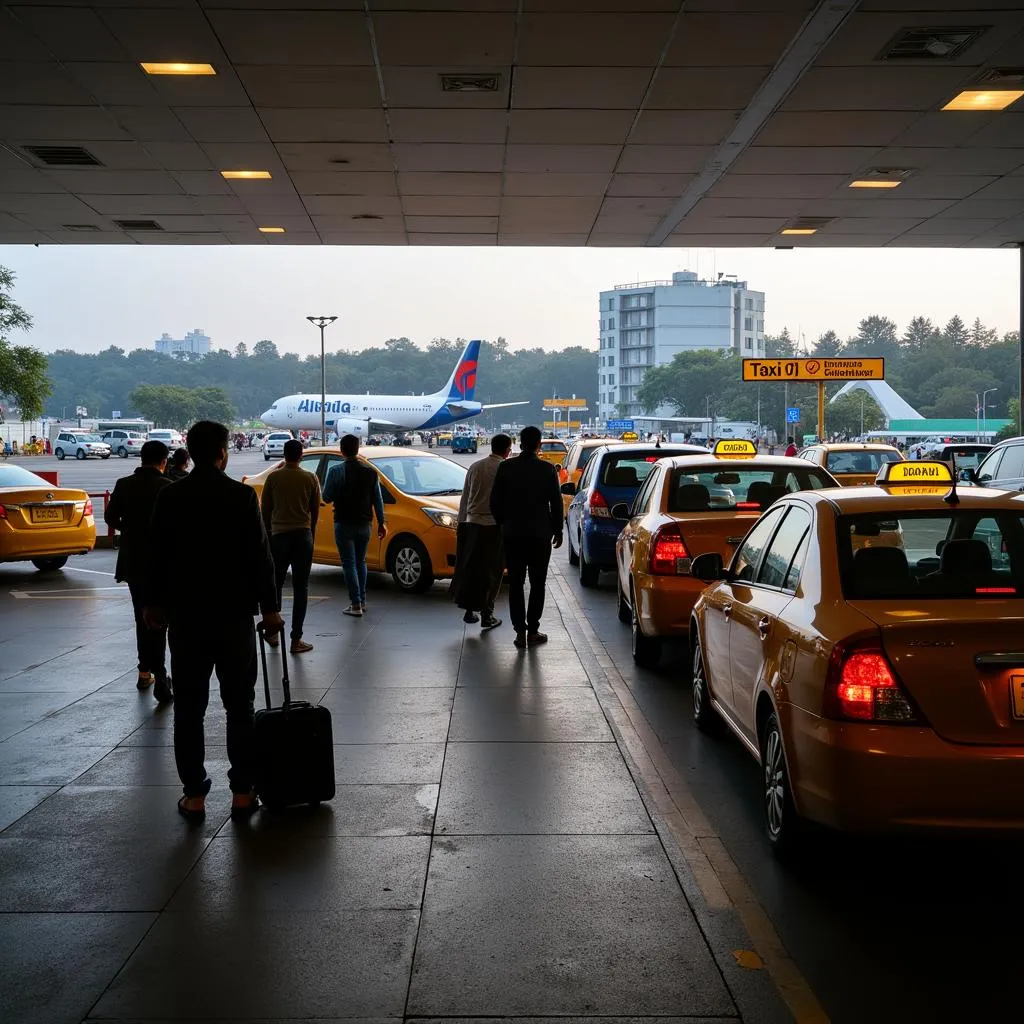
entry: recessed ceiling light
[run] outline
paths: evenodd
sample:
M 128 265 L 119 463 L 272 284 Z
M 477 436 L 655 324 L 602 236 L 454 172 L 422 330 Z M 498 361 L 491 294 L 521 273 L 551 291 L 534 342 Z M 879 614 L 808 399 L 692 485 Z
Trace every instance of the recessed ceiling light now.
M 384 220 L 382 216 L 374 214 L 359 214 L 351 216 L 353 220 L 378 221 Z
M 983 25 L 935 27 L 919 26 L 902 29 L 879 56 L 880 60 L 940 60 L 951 61 L 958 57 L 989 28 Z
M 141 62 L 140 66 L 149 75 L 211 76 L 216 74 L 214 67 L 208 63 L 164 62 Z
M 259 232 L 267 234 L 272 234 L 285 233 L 285 229 L 283 227 L 275 226 L 262 226 L 258 228 Z
M 268 170 L 223 170 L 219 173 L 226 179 L 271 179 L 272 175 Z
M 851 182 L 848 187 L 853 188 L 876 189 L 891 189 L 897 187 L 903 183 L 899 180 L 873 179 L 859 179 Z
M 1024 90 L 964 90 L 955 97 L 941 109 L 945 111 L 999 111 L 1003 110 L 1024 96 Z
M 817 228 L 786 228 L 781 231 L 781 235 L 812 235 L 817 232 Z

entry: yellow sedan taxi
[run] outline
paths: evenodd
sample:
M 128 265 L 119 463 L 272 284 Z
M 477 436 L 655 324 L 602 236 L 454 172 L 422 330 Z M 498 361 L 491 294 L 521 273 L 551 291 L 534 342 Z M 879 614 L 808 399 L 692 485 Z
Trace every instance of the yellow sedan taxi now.
M 843 486 L 854 486 L 866 484 L 873 484 L 881 467 L 887 463 L 903 461 L 903 454 L 894 446 L 877 443 L 852 443 L 831 443 L 811 445 L 798 453 L 798 457 L 827 470 Z
M 556 470 L 560 470 L 564 464 L 567 453 L 567 446 L 563 440 L 544 438 L 541 442 L 540 450 L 538 454 L 539 458 L 555 466 Z
M 0 469 L 0 562 L 17 561 L 31 561 L 38 570 L 58 570 L 66 563 L 70 555 L 89 553 L 95 545 L 96 531 L 92 502 L 84 491 L 56 486 L 43 478 L 19 466 L 3 465 Z
M 452 577 L 455 565 L 457 512 L 467 470 L 461 466 L 431 452 L 384 446 L 363 448 L 359 456 L 379 474 L 389 535 L 381 542 L 373 530 L 366 560 L 369 570 L 390 573 L 398 587 L 409 592 L 426 592 L 437 578 Z M 341 565 L 334 537 L 332 506 L 324 503 L 321 508 L 314 544 L 314 563 Z M 322 488 L 329 470 L 343 458 L 337 449 L 311 448 L 305 452 L 300 464 L 305 469 L 318 475 Z M 261 493 L 267 475 L 277 470 L 279 464 L 260 474 L 242 479 Z
M 611 510 L 613 516 L 627 520 L 616 542 L 619 620 L 631 624 L 633 658 L 640 666 L 653 667 L 660 661 L 663 638 L 689 635 L 691 610 L 705 583 L 691 575 L 691 558 L 704 552 L 715 552 L 727 559 L 762 512 L 781 496 L 799 490 L 837 487 L 829 473 L 793 457 L 758 455 L 752 441 L 722 439 L 705 455 L 682 455 L 659 460 L 629 508 L 619 504 Z
M 698 600 L 692 616 L 693 714 L 698 727 L 709 731 L 725 723 L 761 765 L 764 817 L 769 844 L 779 853 L 799 847 L 808 820 L 846 831 L 1024 829 L 1024 495 L 972 487 L 957 493 L 949 467 L 940 462 L 912 461 L 883 465 L 876 486 L 787 494 L 756 522 L 726 567 L 718 551 L 694 559 L 692 573 L 710 584 Z M 870 543 L 886 531 L 900 539 L 899 545 Z

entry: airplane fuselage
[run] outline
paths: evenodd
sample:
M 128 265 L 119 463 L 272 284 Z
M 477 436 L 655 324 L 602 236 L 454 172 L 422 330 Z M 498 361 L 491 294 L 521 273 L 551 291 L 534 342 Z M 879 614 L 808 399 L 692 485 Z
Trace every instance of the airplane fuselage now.
M 348 430 L 352 422 L 368 422 L 371 427 L 411 430 L 439 428 L 479 414 L 482 408 L 479 402 L 463 400 L 447 401 L 435 394 L 419 396 L 399 395 L 328 395 L 324 404 L 324 417 L 328 431 L 338 432 Z M 319 395 L 298 394 L 280 398 L 263 415 L 263 420 L 268 426 L 301 430 L 319 430 L 321 423 L 321 401 Z

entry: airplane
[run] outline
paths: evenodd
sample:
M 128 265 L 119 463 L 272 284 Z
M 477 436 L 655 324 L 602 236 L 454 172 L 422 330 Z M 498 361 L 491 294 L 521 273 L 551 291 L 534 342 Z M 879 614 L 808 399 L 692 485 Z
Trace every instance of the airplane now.
M 364 438 L 373 430 L 403 431 L 436 429 L 479 415 L 483 410 L 530 404 L 526 401 L 485 405 L 473 400 L 481 340 L 470 340 L 444 388 L 429 395 L 327 395 L 324 405 L 327 431 L 338 435 L 351 434 Z M 278 399 L 260 417 L 266 426 L 295 430 L 319 430 L 321 425 L 321 399 L 319 394 L 293 394 Z

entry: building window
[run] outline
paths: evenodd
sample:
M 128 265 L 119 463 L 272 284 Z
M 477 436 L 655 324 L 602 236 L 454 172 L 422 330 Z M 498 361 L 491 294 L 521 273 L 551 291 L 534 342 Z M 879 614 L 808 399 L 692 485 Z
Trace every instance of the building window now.
M 615 376 L 614 374 L 610 374 L 608 375 L 609 381 L 609 385 L 614 386 L 615 384 Z
M 610 367 L 615 365 L 615 357 L 613 356 L 609 356 L 607 365 Z
M 749 310 L 753 310 L 753 300 L 750 296 L 745 299 L 745 308 Z
M 607 301 L 607 309 L 610 311 L 614 310 L 614 297 L 610 297 Z
M 608 330 L 615 330 L 615 318 L 609 318 L 608 325 Z
M 746 350 L 752 350 L 752 339 L 749 337 L 747 337 L 744 342 L 744 346 Z
M 757 319 L 757 329 L 758 333 L 763 333 L 764 329 L 764 321 L 761 319 Z
M 753 317 L 744 317 L 744 330 L 749 331 L 753 330 Z

